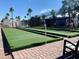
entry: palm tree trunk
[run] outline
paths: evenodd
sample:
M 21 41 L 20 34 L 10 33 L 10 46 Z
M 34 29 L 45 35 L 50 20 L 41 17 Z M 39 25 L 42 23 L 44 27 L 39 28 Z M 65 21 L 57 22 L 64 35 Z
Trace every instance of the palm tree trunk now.
M 45 37 L 47 35 L 46 30 L 47 30 L 46 21 L 44 19 L 44 23 L 45 31 Z
M 13 12 L 11 13 L 12 21 L 12 28 L 13 26 Z
M 31 17 L 31 13 L 29 13 L 30 19 Z M 30 25 L 29 26 L 30 28 Z
M 71 20 L 70 11 L 68 11 L 69 19 L 69 29 L 70 31 L 70 26 Z

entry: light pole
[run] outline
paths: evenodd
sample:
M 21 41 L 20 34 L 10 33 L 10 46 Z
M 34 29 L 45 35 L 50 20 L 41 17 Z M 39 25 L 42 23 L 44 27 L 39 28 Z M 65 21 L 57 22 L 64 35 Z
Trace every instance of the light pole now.
M 45 37 L 47 35 L 46 31 L 47 29 L 46 22 L 44 18 L 44 22 L 45 32 Z
M 42 18 L 44 23 L 45 33 L 45 37 L 47 34 L 46 32 L 47 28 L 47 27 L 45 19 L 46 16 L 44 15 L 42 15 Z

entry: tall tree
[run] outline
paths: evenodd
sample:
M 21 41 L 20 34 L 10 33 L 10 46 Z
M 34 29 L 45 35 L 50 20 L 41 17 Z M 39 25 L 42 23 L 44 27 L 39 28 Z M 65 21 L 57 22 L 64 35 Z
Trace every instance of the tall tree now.
M 8 17 L 6 15 L 4 19 L 6 19 L 7 21 Z
M 9 13 L 6 13 L 6 16 L 9 16 Z
M 13 14 L 14 10 L 12 6 L 9 11 L 11 13 L 11 17 L 13 20 Z
M 23 17 L 26 19 L 26 16 Z
M 4 22 L 5 18 L 2 18 L 1 22 Z
M 26 11 L 28 12 L 27 15 L 29 15 L 31 18 L 32 9 L 30 8 Z
M 21 19 L 20 16 L 17 16 L 17 19 L 20 20 Z
M 70 27 L 69 25 L 70 28 L 73 20 L 73 23 L 75 19 L 72 20 L 71 17 L 73 18 L 73 12 L 79 10 L 77 7 L 79 6 L 79 0 L 63 0 L 62 2 L 63 6 L 62 4 L 62 10 L 68 11 L 65 13 L 68 13 L 69 17 L 69 23 Z M 76 15 L 75 13 L 74 15 Z
M 6 13 L 6 16 L 8 20 L 9 18 L 9 13 Z
M 16 26 L 20 26 L 21 24 L 20 20 L 21 20 L 20 16 L 16 16 L 16 21 L 17 19 Z
M 14 18 L 17 19 L 19 17 L 17 16 Z
M 12 6 L 9 11 L 11 14 L 12 24 L 12 28 L 13 26 L 13 14 L 14 10 Z
M 20 16 L 16 16 L 16 19 L 20 20 L 21 19 Z
M 56 18 L 56 13 L 52 8 L 51 12 L 50 12 L 53 18 Z
M 19 22 L 19 26 L 21 26 L 21 21 L 20 23 L 21 17 L 19 16 L 16 18 L 20 21 L 17 22 Z
M 65 17 L 65 12 L 66 14 L 65 9 L 60 9 L 62 10 L 61 13 L 62 16 Z
M 31 16 L 29 17 L 31 18 L 32 9 L 30 7 L 27 11 L 27 13 L 28 11 L 27 16 Z M 27 20 L 28 24 L 29 27 L 29 20 Z

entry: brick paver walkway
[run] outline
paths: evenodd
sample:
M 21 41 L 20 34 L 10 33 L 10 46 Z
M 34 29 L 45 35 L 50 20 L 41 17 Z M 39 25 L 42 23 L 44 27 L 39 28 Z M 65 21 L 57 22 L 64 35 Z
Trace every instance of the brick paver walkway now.
M 0 59 L 5 59 L 5 57 L 4 54 L 5 56 L 4 52 L 2 39 L 1 32 L 1 27 L 0 29 Z
M 64 43 L 63 39 L 62 41 L 55 42 L 46 44 L 41 46 L 30 48 L 17 51 L 13 52 L 12 53 L 14 57 L 14 59 L 57 59 L 57 58 L 62 56 L 63 50 L 63 41 Z M 3 48 L 2 45 L 3 47 L 2 42 L 1 33 L 0 35 L 0 59 L 2 58 L 3 59 L 3 54 L 2 56 L 3 52 Z M 74 42 L 78 40 L 79 38 L 79 37 L 76 37 L 72 38 L 68 39 L 70 38 L 63 38 L 65 39 L 70 40 L 68 41 Z M 12 59 L 11 55 L 7 55 L 6 58 L 7 59 Z
M 6 56 L 4 52 L 3 43 L 1 31 L 1 27 L 0 30 L 0 59 L 12 59 L 11 55 Z
M 41 46 L 28 49 L 21 50 L 16 52 L 13 52 L 14 58 L 17 59 L 54 59 L 59 56 L 58 55 L 62 56 L 60 55 L 62 55 L 61 51 L 62 53 L 62 48 L 60 46 L 61 46 L 63 45 L 61 44 L 60 45 L 59 47 L 58 44 L 60 43 L 62 43 L 63 42 L 60 42 L 56 43 L 52 43 Z M 59 51 L 59 52 L 58 53 L 58 51 Z

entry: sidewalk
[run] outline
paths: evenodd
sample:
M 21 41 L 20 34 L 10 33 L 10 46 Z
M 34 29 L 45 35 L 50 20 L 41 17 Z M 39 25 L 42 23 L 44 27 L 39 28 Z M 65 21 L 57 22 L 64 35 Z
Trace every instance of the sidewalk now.
M 0 59 L 5 59 L 5 57 L 3 45 L 2 37 L 1 32 L 1 27 L 0 29 Z

